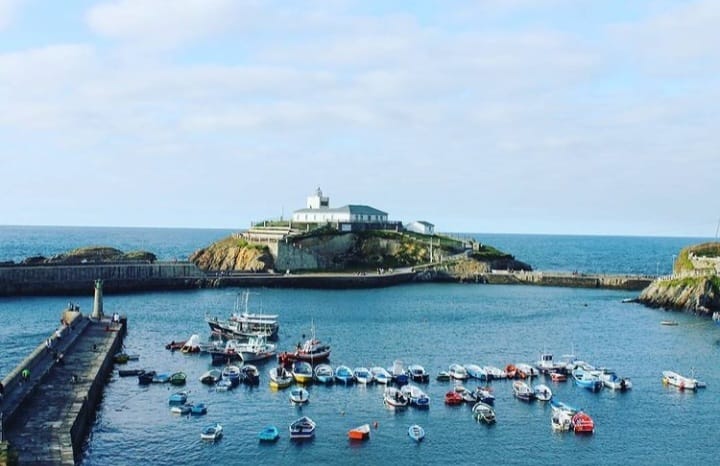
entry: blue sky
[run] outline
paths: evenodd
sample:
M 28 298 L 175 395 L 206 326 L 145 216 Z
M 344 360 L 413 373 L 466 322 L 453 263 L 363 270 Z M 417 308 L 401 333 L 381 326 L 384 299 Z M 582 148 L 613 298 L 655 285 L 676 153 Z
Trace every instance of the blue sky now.
M 334 205 L 367 204 L 388 212 L 391 220 L 428 220 L 440 231 L 466 232 L 714 236 L 719 216 L 720 130 L 717 104 L 720 100 L 720 1 L 480 0 L 476 1 L 228 0 L 130 0 L 80 1 L 0 0 L 0 197 L 0 224 L 245 228 L 253 221 L 290 215 L 319 185 Z

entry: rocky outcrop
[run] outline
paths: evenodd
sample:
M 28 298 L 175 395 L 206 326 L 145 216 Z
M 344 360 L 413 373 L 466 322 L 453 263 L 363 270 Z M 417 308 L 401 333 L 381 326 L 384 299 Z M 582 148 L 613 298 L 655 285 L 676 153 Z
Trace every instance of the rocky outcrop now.
M 75 265 L 88 264 L 111 263 L 133 262 L 140 263 L 152 263 L 157 260 L 156 256 L 152 253 L 144 251 L 134 251 L 126 253 L 120 250 L 111 247 L 99 246 L 93 246 L 80 248 L 48 258 L 41 256 L 35 256 L 29 257 L 22 261 L 20 265 Z
M 274 267 L 274 260 L 267 247 L 249 243 L 241 238 L 229 237 L 194 252 L 189 259 L 201 269 L 207 271 L 268 271 Z
M 638 301 L 648 306 L 653 307 L 692 312 L 710 315 L 713 311 L 720 310 L 720 295 L 717 276 L 703 276 L 699 277 L 689 277 L 670 279 L 657 279 L 641 292 Z

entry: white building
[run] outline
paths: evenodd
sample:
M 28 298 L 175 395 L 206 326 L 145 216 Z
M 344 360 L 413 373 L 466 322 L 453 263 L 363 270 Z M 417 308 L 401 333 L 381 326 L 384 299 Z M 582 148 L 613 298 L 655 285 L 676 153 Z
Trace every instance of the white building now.
M 407 231 L 409 231 L 427 235 L 434 235 L 434 225 L 426 221 L 414 221 L 409 223 L 404 226 Z
M 329 202 L 329 197 L 323 196 L 321 189 L 318 187 L 315 194 L 307 198 L 307 208 L 298 210 L 293 213 L 292 218 L 292 223 L 334 223 L 342 226 L 341 229 L 349 231 L 352 226 L 346 226 L 341 224 L 355 224 L 359 223 L 368 224 L 377 223 L 384 224 L 388 222 L 388 215 L 387 213 L 366 205 L 347 205 L 337 208 L 331 208 Z

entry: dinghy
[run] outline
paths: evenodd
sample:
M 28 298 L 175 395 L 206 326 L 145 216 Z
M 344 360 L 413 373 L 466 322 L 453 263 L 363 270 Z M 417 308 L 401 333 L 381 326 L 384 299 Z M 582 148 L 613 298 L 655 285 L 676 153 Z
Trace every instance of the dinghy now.
M 419 425 L 415 424 L 416 425 L 411 425 L 408 430 L 408 434 L 410 438 L 417 442 L 418 442 L 422 441 L 425 436 L 425 432 L 423 428 Z

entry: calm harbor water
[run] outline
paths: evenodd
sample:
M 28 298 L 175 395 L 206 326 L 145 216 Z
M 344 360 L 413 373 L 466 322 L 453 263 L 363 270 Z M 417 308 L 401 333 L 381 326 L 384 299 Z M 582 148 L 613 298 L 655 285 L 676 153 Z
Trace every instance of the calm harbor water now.
M 229 289 L 105 296 L 105 311 L 127 314 L 130 331 L 125 341 L 128 351 L 141 356 L 127 368 L 146 368 L 163 372 L 186 371 L 191 400 L 208 404 L 208 415 L 196 419 L 171 415 L 166 399 L 174 391 L 165 385 L 139 386 L 136 378 L 111 377 L 87 447 L 83 465 L 132 464 L 172 465 L 251 462 L 256 463 L 442 464 L 491 462 L 497 464 L 556 464 L 562 460 L 580 464 L 685 464 L 714 462 L 717 455 L 713 430 L 720 408 L 719 327 L 691 315 L 672 314 L 679 323 L 675 328 L 659 325 L 668 313 L 621 302 L 629 293 L 615 291 L 514 286 L 423 284 L 372 290 L 335 291 L 263 289 L 252 291 L 251 307 L 281 316 L 279 350 L 292 349 L 315 321 L 318 336 L 333 344 L 332 365 L 390 366 L 395 359 L 424 365 L 434 379 L 422 388 L 432 397 L 430 410 L 394 412 L 382 406 L 382 387 L 310 386 L 310 403 L 301 409 L 290 405 L 287 391 L 272 391 L 266 382 L 269 364 L 261 365 L 261 385 L 225 393 L 212 392 L 197 379 L 210 365 L 210 357 L 165 351 L 164 344 L 198 333 L 205 339 L 209 332 L 203 314 L 228 315 L 240 290 Z M 454 362 L 498 365 L 536 361 L 544 349 L 558 356 L 571 352 L 593 364 L 615 368 L 620 375 L 631 377 L 635 387 L 627 393 L 592 393 L 568 383 L 549 384 L 558 399 L 587 410 L 596 420 L 596 433 L 591 436 L 552 433 L 549 407 L 540 403 L 526 404 L 513 399 L 510 382 L 492 381 L 498 423 L 491 428 L 473 421 L 469 406 L 445 407 L 442 396 L 453 385 L 435 381 L 434 375 Z M 546 269 L 575 270 L 624 241 L 638 242 L 621 256 L 635 256 L 654 249 L 669 262 L 680 247 L 700 240 L 645 238 L 656 246 L 639 247 L 643 240 L 594 237 L 536 237 L 536 249 L 526 245 L 534 239 L 499 234 L 494 241 L 486 241 L 539 268 L 535 258 L 543 258 Z M 4 349 L 0 357 L 0 373 L 6 373 L 51 332 L 68 300 L 57 297 L 0 298 L 0 338 Z M 660 384 L 661 371 L 669 369 L 694 374 L 709 384 L 707 389 L 684 394 Z M 287 424 L 306 414 L 318 423 L 316 439 L 301 445 L 288 441 Z M 216 420 L 225 426 L 225 438 L 214 444 L 203 443 L 198 436 L 203 425 Z M 359 424 L 378 422 L 368 442 L 356 445 L 347 441 L 346 431 Z M 258 445 L 256 434 L 266 424 L 277 424 L 282 434 L 276 445 Z M 414 444 L 407 435 L 408 425 L 420 423 L 428 435 L 421 444 Z M 87 313 L 92 307 L 92 285 L 86 297 L 74 300 Z M 622 264 L 649 262 L 645 257 L 622 257 Z M 622 272 L 622 265 L 603 264 L 609 271 Z M 653 261 L 638 273 L 655 273 Z M 205 243 L 199 243 L 176 254 L 188 254 Z M 524 243 L 525 252 L 503 245 Z

